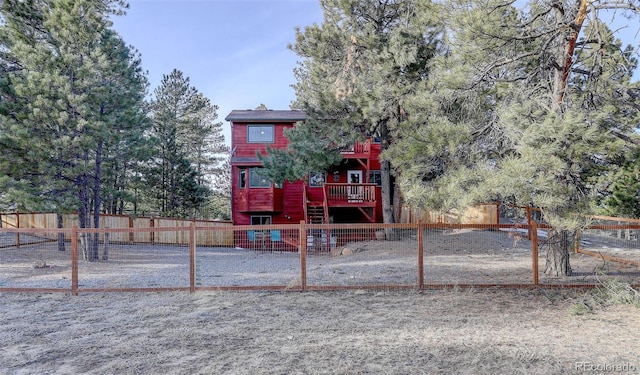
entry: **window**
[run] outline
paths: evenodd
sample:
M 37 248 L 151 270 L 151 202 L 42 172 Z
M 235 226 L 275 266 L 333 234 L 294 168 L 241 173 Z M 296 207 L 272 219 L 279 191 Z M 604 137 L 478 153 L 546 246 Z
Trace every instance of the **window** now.
M 309 175 L 309 186 L 312 187 L 322 187 L 326 181 L 326 173 L 324 172 L 310 172 Z
M 251 225 L 270 225 L 271 223 L 271 216 L 251 216 Z
M 381 186 L 381 172 L 378 170 L 373 170 L 369 172 L 369 183 L 375 184 L 379 186 Z
M 267 188 L 271 187 L 271 182 L 265 174 L 263 168 L 249 168 L 249 188 Z
M 239 168 L 239 180 L 238 182 L 239 188 L 245 188 L 246 186 L 246 170 L 245 168 L 241 168 L 240 170 Z
M 247 128 L 247 143 L 274 143 L 274 125 L 248 125 Z

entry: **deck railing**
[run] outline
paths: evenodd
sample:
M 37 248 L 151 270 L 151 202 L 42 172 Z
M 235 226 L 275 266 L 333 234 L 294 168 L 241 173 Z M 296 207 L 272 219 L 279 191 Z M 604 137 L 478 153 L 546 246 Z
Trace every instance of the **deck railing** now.
M 375 190 L 376 184 L 342 184 L 328 183 L 324 185 L 325 195 L 330 206 L 338 204 L 356 204 L 360 203 L 373 204 L 376 202 L 376 194 Z
M 355 154 L 369 154 L 370 152 L 371 144 L 370 140 L 366 140 L 366 141 L 362 143 L 358 142 L 351 146 L 342 148 L 340 151 L 341 153 L 346 155 Z

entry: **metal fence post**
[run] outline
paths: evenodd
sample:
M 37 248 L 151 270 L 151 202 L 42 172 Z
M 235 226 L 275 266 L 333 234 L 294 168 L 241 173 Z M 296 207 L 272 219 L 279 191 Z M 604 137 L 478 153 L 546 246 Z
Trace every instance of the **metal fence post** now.
M 195 222 L 192 221 L 190 225 L 189 238 L 190 260 L 190 291 L 191 293 L 195 292 L 195 276 L 196 270 L 195 265 L 196 267 L 195 260 L 196 243 L 195 230 Z
M 539 285 L 539 279 L 538 244 L 538 237 L 537 222 L 535 221 L 530 222 L 529 231 L 531 233 L 532 253 L 532 281 L 533 285 Z
M 17 248 L 20 248 L 21 245 L 20 240 L 20 233 L 18 232 L 17 231 L 15 235 L 16 237 L 16 244 Z M 16 228 L 19 229 L 20 229 L 20 213 L 18 212 L 16 212 Z
M 423 289 L 424 287 L 424 241 L 423 237 L 424 233 L 424 227 L 422 221 L 423 220 L 419 220 L 417 226 L 417 233 L 418 255 L 418 283 L 419 289 Z
M 78 295 L 78 227 L 74 224 L 71 229 L 71 263 L 72 275 L 71 277 L 72 283 L 71 287 L 73 295 Z
M 301 290 L 306 290 L 307 284 L 307 270 L 306 266 L 307 244 L 307 238 L 306 234 L 305 221 L 301 219 L 299 229 L 300 251 L 300 257 L 301 279 Z

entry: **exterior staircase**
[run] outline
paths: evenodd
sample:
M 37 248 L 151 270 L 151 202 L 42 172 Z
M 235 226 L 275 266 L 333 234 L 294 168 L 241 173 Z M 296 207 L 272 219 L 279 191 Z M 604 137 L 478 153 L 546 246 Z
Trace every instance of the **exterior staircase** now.
M 308 224 L 325 224 L 326 222 L 323 204 L 319 202 L 307 202 L 307 220 L 306 220 Z

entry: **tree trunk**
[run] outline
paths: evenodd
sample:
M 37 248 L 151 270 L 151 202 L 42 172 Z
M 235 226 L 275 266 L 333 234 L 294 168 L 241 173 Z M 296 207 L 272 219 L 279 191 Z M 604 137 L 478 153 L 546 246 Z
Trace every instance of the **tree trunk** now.
M 97 145 L 93 185 L 93 225 L 94 228 L 99 228 L 100 226 L 101 188 L 101 173 L 103 145 L 103 141 L 99 141 Z M 91 249 L 91 255 L 92 259 L 97 260 L 99 259 L 99 233 L 94 233 Z
M 60 232 L 59 234 L 58 232 L 58 251 L 65 251 L 65 237 L 64 233 Z M 63 217 L 60 213 L 56 214 L 57 222 L 57 228 L 62 230 L 63 226 Z
M 391 163 L 387 160 L 380 160 L 381 170 L 381 191 L 383 223 L 387 224 L 391 223 L 395 223 L 394 213 L 392 207 L 392 196 L 393 188 L 391 180 Z M 382 153 L 389 148 L 389 130 L 386 123 L 380 124 L 381 153 Z M 385 236 L 387 240 L 394 240 L 397 234 L 395 232 L 392 228 L 385 228 Z
M 82 173 L 78 178 L 77 186 L 79 193 L 79 199 L 80 203 L 78 212 L 78 216 L 80 228 L 91 228 L 90 213 L 90 194 L 89 179 L 86 173 Z M 98 253 L 93 253 L 91 243 L 91 236 L 86 233 L 81 233 L 80 237 L 81 241 L 82 251 L 84 260 L 91 261 L 97 260 Z
M 396 222 L 401 222 L 402 202 L 402 197 L 400 188 L 399 184 L 394 182 L 393 186 L 394 190 L 393 197 L 393 205 L 394 217 Z M 396 176 L 395 181 L 399 180 L 398 176 Z
M 571 240 L 576 237 L 569 231 L 565 230 L 558 231 L 552 228 L 549 232 L 547 253 L 546 260 L 545 275 L 552 278 L 558 278 L 567 276 L 571 276 L 572 272 L 569 259 L 569 252 L 572 245 Z
M 565 45 L 559 46 L 558 63 L 559 68 L 556 72 L 554 85 L 553 104 L 552 108 L 558 113 L 562 113 L 563 104 L 565 95 L 570 73 L 573 67 L 575 59 L 574 59 L 576 44 L 578 40 L 582 26 L 587 14 L 589 1 L 585 0 L 579 0 L 579 7 L 575 15 L 575 19 L 571 19 L 569 23 L 571 26 L 569 34 L 565 39 Z M 564 11 L 557 10 L 558 14 L 558 24 L 564 24 L 566 19 Z

